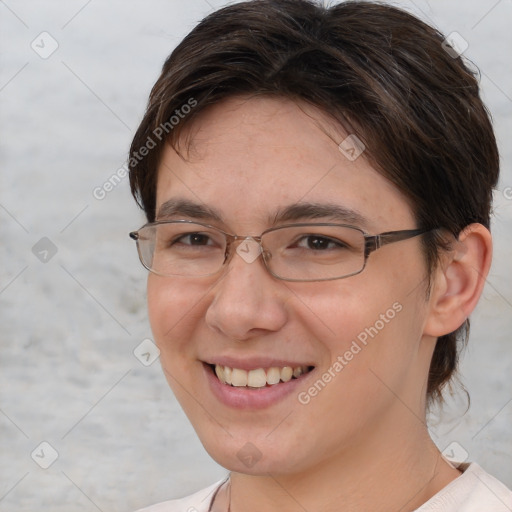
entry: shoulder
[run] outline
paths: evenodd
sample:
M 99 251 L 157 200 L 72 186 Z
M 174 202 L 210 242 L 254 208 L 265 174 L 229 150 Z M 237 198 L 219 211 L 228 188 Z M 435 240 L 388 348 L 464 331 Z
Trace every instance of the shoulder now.
M 138 510 L 137 512 L 207 512 L 210 506 L 213 497 L 217 491 L 225 481 L 224 479 L 189 496 L 179 499 L 172 500 L 156 504 L 146 508 Z
M 492 510 L 492 512 L 510 512 L 512 508 L 512 491 L 501 482 L 486 472 L 476 463 L 461 465 L 462 475 L 454 480 L 422 506 L 415 511 L 418 512 L 480 512 L 484 510 Z

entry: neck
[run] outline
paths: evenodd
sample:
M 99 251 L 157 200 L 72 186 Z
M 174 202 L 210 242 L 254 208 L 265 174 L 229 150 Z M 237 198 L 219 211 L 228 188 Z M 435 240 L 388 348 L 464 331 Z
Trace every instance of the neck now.
M 461 473 L 446 463 L 430 438 L 424 424 L 408 412 L 409 422 L 396 422 L 392 425 L 384 422 L 371 432 L 361 432 L 348 449 L 344 449 L 325 458 L 306 471 L 299 473 L 270 473 L 264 476 L 231 473 L 231 512 L 278 511 L 282 512 L 295 511 L 299 508 L 324 512 L 339 511 L 341 503 L 344 512 L 367 510 L 387 512 L 406 512 L 415 510 L 454 479 Z

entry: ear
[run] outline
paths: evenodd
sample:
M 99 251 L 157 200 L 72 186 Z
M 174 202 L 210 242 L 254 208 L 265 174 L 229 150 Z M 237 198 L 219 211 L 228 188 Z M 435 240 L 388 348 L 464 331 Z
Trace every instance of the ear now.
M 424 329 L 424 334 L 437 337 L 453 332 L 461 326 L 474 309 L 480 297 L 490 268 L 492 257 L 492 238 L 488 229 L 480 224 L 475 223 L 468 226 L 461 232 L 453 250 L 442 259 L 435 272 L 429 302 L 429 310 Z

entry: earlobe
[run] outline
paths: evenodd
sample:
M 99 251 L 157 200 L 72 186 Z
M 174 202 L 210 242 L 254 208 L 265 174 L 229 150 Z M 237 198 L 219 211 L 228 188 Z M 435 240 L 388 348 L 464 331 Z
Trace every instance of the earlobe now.
M 438 337 L 454 331 L 460 327 L 473 311 L 481 295 L 490 266 L 492 258 L 492 239 L 489 230 L 482 225 L 474 223 L 468 226 L 461 232 L 453 250 L 444 257 L 435 272 L 429 303 L 429 311 L 424 330 L 424 334 L 429 336 Z

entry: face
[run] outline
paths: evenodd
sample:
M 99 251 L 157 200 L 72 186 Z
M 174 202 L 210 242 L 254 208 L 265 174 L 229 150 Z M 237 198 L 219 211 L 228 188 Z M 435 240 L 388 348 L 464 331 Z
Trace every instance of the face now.
M 161 362 L 167 379 L 209 454 L 227 469 L 251 474 L 283 474 L 302 471 L 338 457 L 347 456 L 360 441 L 382 437 L 394 424 L 403 426 L 406 407 L 396 407 L 397 396 L 414 410 L 421 410 L 431 351 L 421 335 L 427 312 L 425 301 L 425 266 L 418 237 L 385 246 L 370 255 L 364 271 L 348 278 L 321 282 L 286 282 L 268 274 L 261 257 L 250 263 L 236 252 L 219 274 L 206 277 L 167 277 L 148 275 L 148 307 L 153 334 L 161 352 Z M 403 195 L 365 161 L 364 153 L 352 162 L 337 147 L 346 135 L 317 110 L 282 99 L 246 99 L 234 98 L 204 111 L 185 133 L 192 144 L 183 159 L 168 145 L 163 155 L 158 173 L 157 200 L 157 219 L 187 219 L 210 223 L 229 233 L 257 236 L 273 225 L 276 213 L 296 204 L 336 205 L 358 213 L 358 226 L 370 234 L 416 228 L 411 209 Z M 251 369 L 255 379 L 286 380 L 259 388 L 226 385 L 214 374 L 215 365 L 234 369 L 232 378 L 240 384 Z M 215 211 L 218 218 L 195 218 L 193 210 L 181 211 L 167 207 L 176 201 L 188 201 Z M 304 216 L 292 222 L 343 222 L 340 218 L 327 215 L 314 218 Z M 303 374 L 288 380 L 290 369 L 303 367 Z

